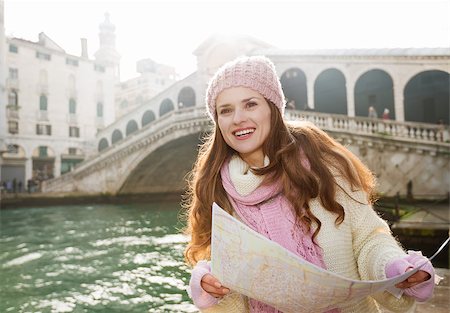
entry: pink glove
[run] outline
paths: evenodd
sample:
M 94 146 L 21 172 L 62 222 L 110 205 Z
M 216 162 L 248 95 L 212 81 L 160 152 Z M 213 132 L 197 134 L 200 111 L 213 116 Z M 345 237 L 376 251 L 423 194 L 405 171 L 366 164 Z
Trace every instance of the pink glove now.
M 421 252 L 412 251 L 408 251 L 408 255 L 402 258 L 393 260 L 387 263 L 385 269 L 386 277 L 389 278 L 400 275 L 406 272 L 408 268 L 413 268 L 427 261 L 420 269 L 430 274 L 431 278 L 425 281 L 410 288 L 404 289 L 405 294 L 409 296 L 414 297 L 418 302 L 422 302 L 426 301 L 431 298 L 434 289 L 435 275 L 434 269 L 431 263 L 423 256 Z
M 201 280 L 204 275 L 209 274 L 211 270 L 209 262 L 205 260 L 198 262 L 192 271 L 188 289 L 187 290 L 189 295 L 192 299 L 196 307 L 200 309 L 205 309 L 217 304 L 219 300 L 212 296 L 204 290 L 201 286 Z

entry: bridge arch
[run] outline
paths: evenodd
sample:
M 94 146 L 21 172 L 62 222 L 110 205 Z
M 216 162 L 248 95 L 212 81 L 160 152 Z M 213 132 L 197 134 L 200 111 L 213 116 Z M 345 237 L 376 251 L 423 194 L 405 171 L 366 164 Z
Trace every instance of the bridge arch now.
M 105 138 L 101 138 L 98 144 L 98 150 L 99 152 L 109 147 L 109 144 L 107 139 Z
M 159 111 L 159 115 L 160 117 L 174 110 L 174 105 L 172 101 L 170 99 L 166 98 L 161 103 Z
M 195 133 L 180 137 L 165 144 L 152 151 L 149 151 L 133 164 L 130 165 L 131 170 L 126 173 L 126 177 L 121 178 L 123 182 L 118 192 L 120 194 L 159 193 L 172 192 L 176 191 L 179 195 L 186 187 L 186 181 L 185 176 L 192 168 L 198 153 L 198 147 L 200 143 L 200 133 Z
M 287 70 L 282 74 L 280 79 L 283 91 L 285 96 L 288 103 L 286 107 L 288 109 L 306 110 L 308 107 L 307 93 L 306 76 L 304 72 L 300 69 L 295 67 Z
M 115 129 L 112 134 L 111 140 L 111 144 L 114 144 L 119 141 L 123 139 L 123 135 L 121 131 L 119 129 Z
M 319 112 L 337 114 L 343 114 L 347 115 L 347 105 L 346 82 L 345 76 L 343 74 L 340 70 L 333 68 L 325 70 L 319 74 L 314 83 L 314 110 Z
M 449 82 L 450 73 L 438 70 L 430 70 L 421 72 L 412 77 L 405 86 L 404 93 L 404 103 L 405 121 L 411 121 L 429 123 L 440 123 L 449 124 Z
M 136 121 L 135 120 L 131 120 L 127 123 L 126 130 L 126 136 L 128 136 L 133 133 L 137 131 L 138 129 L 138 125 Z
M 359 77 L 356 82 L 354 91 L 355 103 L 355 115 L 367 117 L 368 115 L 368 110 L 370 106 L 374 107 L 380 119 L 385 108 L 390 111 L 390 118 L 395 120 L 394 96 L 393 81 L 390 75 L 386 71 L 379 69 L 373 69 L 366 72 Z
M 181 108 L 191 107 L 195 106 L 196 102 L 196 97 L 195 92 L 193 88 L 189 86 L 186 86 L 181 89 L 178 96 L 178 107 Z
M 155 120 L 156 119 L 155 116 L 154 112 L 150 110 L 146 110 L 148 111 L 145 111 L 142 117 L 141 123 L 141 127 L 143 127 L 149 124 Z

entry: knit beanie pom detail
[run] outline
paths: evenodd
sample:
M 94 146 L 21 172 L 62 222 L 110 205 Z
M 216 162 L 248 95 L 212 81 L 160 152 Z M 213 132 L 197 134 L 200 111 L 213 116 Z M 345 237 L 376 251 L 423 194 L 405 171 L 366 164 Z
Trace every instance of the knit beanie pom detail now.
M 225 64 L 218 70 L 210 81 L 207 88 L 205 101 L 209 116 L 214 122 L 216 119 L 216 100 L 218 95 L 225 89 L 233 87 L 246 87 L 256 91 L 269 100 L 279 109 L 281 114 L 284 115 L 285 103 L 285 99 L 280 82 L 276 73 L 274 64 L 267 57 L 261 56 L 253 56 L 249 57 L 240 57 L 232 61 Z

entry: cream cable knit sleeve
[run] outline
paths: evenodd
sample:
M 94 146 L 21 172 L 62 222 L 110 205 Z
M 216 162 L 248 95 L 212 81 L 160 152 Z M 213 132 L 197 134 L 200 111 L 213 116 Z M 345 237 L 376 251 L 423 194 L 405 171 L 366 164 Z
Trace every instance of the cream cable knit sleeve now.
M 351 233 L 352 245 L 354 264 L 361 280 L 381 280 L 386 278 L 385 272 L 386 264 L 391 260 L 400 258 L 405 256 L 406 254 L 392 235 L 387 223 L 379 217 L 370 204 L 367 204 L 367 193 L 360 191 L 351 191 L 349 185 L 341 180 L 337 176 L 337 183 L 346 191 L 338 190 L 337 195 L 337 201 L 343 205 L 346 215 L 344 224 L 349 224 Z M 404 312 L 410 309 L 415 303 L 414 299 L 405 295 L 398 299 L 386 291 L 372 297 L 381 305 L 394 312 Z M 347 262 L 341 262 L 340 266 L 346 264 L 353 264 L 352 260 L 347 260 Z M 335 242 L 335 250 L 338 249 L 340 244 Z M 339 272 L 343 269 L 337 271 L 330 268 L 333 271 Z M 343 238 L 341 236 L 334 238 Z M 319 241 L 319 244 L 325 249 Z

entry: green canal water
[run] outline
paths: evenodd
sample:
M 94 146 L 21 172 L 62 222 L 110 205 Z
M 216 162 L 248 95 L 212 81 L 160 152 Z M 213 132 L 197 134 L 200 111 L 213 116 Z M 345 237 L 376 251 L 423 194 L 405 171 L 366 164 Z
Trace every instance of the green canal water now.
M 10 209 L 0 211 L 1 232 L 0 239 L 0 312 L 193 312 L 197 311 L 187 295 L 186 288 L 189 279 L 188 268 L 184 263 L 182 253 L 187 239 L 180 234 L 179 207 L 178 203 L 155 203 L 150 204 L 71 206 Z

